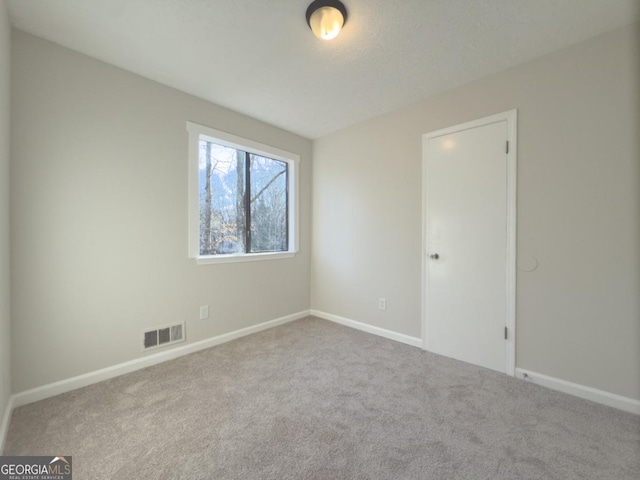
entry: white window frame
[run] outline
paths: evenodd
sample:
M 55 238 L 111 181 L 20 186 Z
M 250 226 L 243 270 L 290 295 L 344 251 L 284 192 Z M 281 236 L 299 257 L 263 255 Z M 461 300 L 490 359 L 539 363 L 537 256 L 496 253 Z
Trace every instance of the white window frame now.
M 299 213 L 298 174 L 300 157 L 296 154 L 192 122 L 187 122 L 188 142 L 188 160 L 189 170 L 188 174 L 189 198 L 188 206 L 189 210 L 188 247 L 189 258 L 194 258 L 199 265 L 291 258 L 298 252 L 299 226 Z M 214 143 L 276 160 L 288 163 L 288 193 L 289 197 L 288 208 L 289 239 L 287 251 L 278 252 L 244 253 L 212 255 L 200 255 L 199 184 L 199 143 L 201 139 Z

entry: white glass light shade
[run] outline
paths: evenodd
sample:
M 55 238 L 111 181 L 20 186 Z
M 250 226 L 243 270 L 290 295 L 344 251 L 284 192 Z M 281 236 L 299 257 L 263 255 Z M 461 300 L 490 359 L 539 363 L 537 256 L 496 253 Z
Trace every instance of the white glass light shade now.
M 314 11 L 309 19 L 309 24 L 314 34 L 319 38 L 325 40 L 329 40 L 334 38 L 339 34 L 344 22 L 344 18 L 341 12 L 336 8 L 325 6 Z

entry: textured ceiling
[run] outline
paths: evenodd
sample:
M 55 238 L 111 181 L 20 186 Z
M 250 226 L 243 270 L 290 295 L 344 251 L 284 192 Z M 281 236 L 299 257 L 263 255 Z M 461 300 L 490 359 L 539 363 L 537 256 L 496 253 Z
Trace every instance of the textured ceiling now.
M 13 26 L 130 71 L 309 138 L 313 138 L 475 80 L 640 19 L 640 0 L 343 0 L 350 14 L 342 34 L 332 42 L 323 42 L 314 37 L 305 22 L 306 0 L 7 0 Z

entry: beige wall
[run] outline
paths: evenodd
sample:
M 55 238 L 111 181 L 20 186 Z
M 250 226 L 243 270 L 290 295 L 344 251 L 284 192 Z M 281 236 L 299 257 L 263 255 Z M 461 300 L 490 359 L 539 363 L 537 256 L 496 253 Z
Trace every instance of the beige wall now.
M 12 255 L 13 389 L 18 392 L 143 356 L 140 338 L 142 329 L 187 320 L 187 341 L 192 342 L 301 311 L 309 308 L 309 257 L 311 141 L 302 138 L 18 31 L 13 32 L 12 83 Z M 300 154 L 301 226 L 300 253 L 294 259 L 200 266 L 187 257 L 187 124 L 188 120 Z M 210 320 L 198 320 L 199 305 L 210 305 Z
M 9 157 L 10 153 L 9 144 L 9 113 L 10 95 L 9 90 L 10 68 L 10 30 L 6 8 L 4 0 L 0 0 L 0 424 L 1 424 L 11 392 L 10 341 L 10 261 L 9 238 Z M 0 444 L 4 440 L 0 438 Z
M 639 24 L 591 40 L 367 122 L 334 133 L 313 142 L 312 308 L 417 337 L 421 335 L 421 134 L 517 107 L 519 113 L 518 200 L 518 259 L 525 265 L 534 256 L 540 263 L 535 272 L 517 272 L 517 367 L 640 400 L 640 105 Z M 377 297 L 387 297 L 387 312 L 377 309 Z
M 140 357 L 139 338 L 141 329 L 186 319 L 189 343 L 303 310 L 309 307 L 413 336 L 420 336 L 421 194 L 421 134 L 513 108 L 519 109 L 518 250 L 522 263 L 534 257 L 541 263 L 537 271 L 519 273 L 517 366 L 640 400 L 640 169 L 639 28 L 636 24 L 317 140 L 313 145 L 313 265 L 309 272 L 311 161 L 310 141 L 147 80 L 21 32 L 13 31 L 12 89 L 12 342 L 13 392 L 17 392 Z M 301 252 L 295 259 L 197 267 L 187 256 L 187 183 L 185 122 L 189 120 L 301 154 Z M 0 118 L 0 182 L 7 182 L 7 114 Z M 0 278 L 3 313 L 0 331 L 8 344 L 8 280 Z M 0 407 L 9 387 L 6 360 L 0 370 Z M 0 263 L 8 264 L 8 241 L 0 235 Z M 210 304 L 212 320 L 198 321 L 198 306 Z M 0 51 L 8 50 L 6 20 L 1 24 Z M 377 297 L 388 299 L 387 312 L 377 310 Z M 8 72 L 8 64 L 0 54 L 0 70 Z M 6 209 L 0 212 L 0 222 L 6 223 Z

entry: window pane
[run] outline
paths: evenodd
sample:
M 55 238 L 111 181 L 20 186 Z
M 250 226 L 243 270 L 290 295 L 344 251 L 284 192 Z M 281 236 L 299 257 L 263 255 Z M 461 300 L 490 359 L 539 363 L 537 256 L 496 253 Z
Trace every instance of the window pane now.
M 244 196 L 245 174 L 245 153 L 232 148 L 219 145 L 201 139 L 199 143 L 199 185 L 200 207 L 200 255 L 207 255 L 241 253 L 245 253 L 245 233 Z
M 263 252 L 284 251 L 288 250 L 288 236 L 287 213 L 288 192 L 287 185 L 288 163 L 251 154 L 250 158 L 251 208 L 251 252 Z

